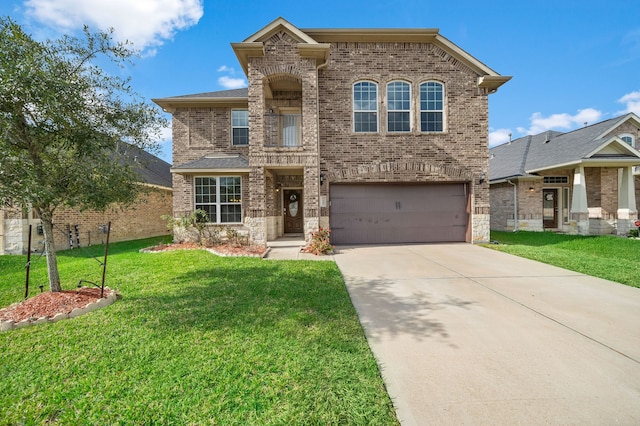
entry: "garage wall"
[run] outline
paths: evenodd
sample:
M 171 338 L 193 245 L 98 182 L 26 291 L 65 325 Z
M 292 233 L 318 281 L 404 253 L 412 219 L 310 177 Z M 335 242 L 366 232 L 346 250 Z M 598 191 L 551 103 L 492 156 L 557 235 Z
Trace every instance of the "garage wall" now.
M 327 69 L 319 70 L 319 100 L 320 164 L 327 183 L 321 187 L 321 195 L 327 197 L 329 203 L 321 216 L 329 216 L 330 190 L 331 184 L 360 183 L 428 183 L 461 182 L 468 183 L 472 219 L 471 242 L 489 241 L 489 220 L 488 161 L 488 112 L 487 95 L 477 85 L 477 74 L 436 47 L 428 43 L 332 43 L 331 64 Z M 419 84 L 427 80 L 437 80 L 445 85 L 445 115 L 446 127 L 444 132 L 419 132 Z M 353 133 L 352 88 L 354 83 L 361 80 L 375 81 L 378 85 L 378 133 Z M 386 132 L 386 84 L 398 80 L 411 83 L 413 128 L 411 132 L 401 133 Z

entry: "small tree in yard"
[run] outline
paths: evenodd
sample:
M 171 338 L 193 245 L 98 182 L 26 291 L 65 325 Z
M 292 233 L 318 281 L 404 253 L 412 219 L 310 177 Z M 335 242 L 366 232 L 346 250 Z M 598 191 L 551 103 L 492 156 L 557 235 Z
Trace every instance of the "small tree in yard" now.
M 58 207 L 104 210 L 113 202 L 125 204 L 133 202 L 141 189 L 138 176 L 130 162 L 122 159 L 130 144 L 141 149 L 157 149 L 157 139 L 165 122 L 158 110 L 144 102 L 131 90 L 128 79 L 109 74 L 94 63 L 99 60 L 123 69 L 136 54 L 127 43 L 114 43 L 110 32 L 91 33 L 85 26 L 83 38 L 65 36 L 54 41 L 37 42 L 9 18 L 0 17 L 0 204 L 30 205 L 39 216 L 43 225 L 50 291 L 61 291 L 54 242 L 53 214 Z

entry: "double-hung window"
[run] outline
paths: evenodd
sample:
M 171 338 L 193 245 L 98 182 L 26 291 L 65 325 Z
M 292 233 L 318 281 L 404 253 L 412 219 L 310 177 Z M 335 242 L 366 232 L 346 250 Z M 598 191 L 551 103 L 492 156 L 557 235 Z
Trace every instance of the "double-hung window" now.
M 196 177 L 194 182 L 195 188 L 195 209 L 204 210 L 207 214 L 209 223 L 242 223 L 242 209 L 241 176 L 217 176 L 215 177 Z
M 245 146 L 249 144 L 249 133 L 248 114 L 248 110 L 235 109 L 231 111 L 232 137 L 232 145 L 237 146 Z
M 378 113 L 377 84 L 372 82 L 363 81 L 354 84 L 353 89 L 353 110 L 354 132 L 378 132 Z
M 411 91 L 409 83 L 397 81 L 387 84 L 387 122 L 388 132 L 411 132 Z
M 432 81 L 420 84 L 420 124 L 422 132 L 444 132 L 444 87 L 442 83 Z

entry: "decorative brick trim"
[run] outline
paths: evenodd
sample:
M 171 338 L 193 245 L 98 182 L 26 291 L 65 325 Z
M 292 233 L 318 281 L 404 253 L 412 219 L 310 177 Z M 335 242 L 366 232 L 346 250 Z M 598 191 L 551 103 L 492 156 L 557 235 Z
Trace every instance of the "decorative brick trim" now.
M 452 166 L 443 166 L 427 162 L 400 162 L 376 162 L 333 171 L 328 174 L 329 180 L 340 180 L 355 176 L 362 175 L 374 174 L 382 172 L 414 171 L 425 172 L 435 174 L 445 175 L 451 178 L 460 179 L 467 181 L 472 181 L 474 176 L 468 169 L 462 169 Z

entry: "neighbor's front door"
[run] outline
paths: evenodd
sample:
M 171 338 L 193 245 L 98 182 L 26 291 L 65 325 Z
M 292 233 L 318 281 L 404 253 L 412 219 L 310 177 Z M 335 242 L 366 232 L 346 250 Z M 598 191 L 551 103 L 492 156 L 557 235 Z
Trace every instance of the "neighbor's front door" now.
M 558 210 L 557 189 L 543 189 L 543 228 L 558 228 Z
M 283 190 L 284 216 L 284 233 L 299 233 L 303 232 L 303 209 L 302 190 Z

